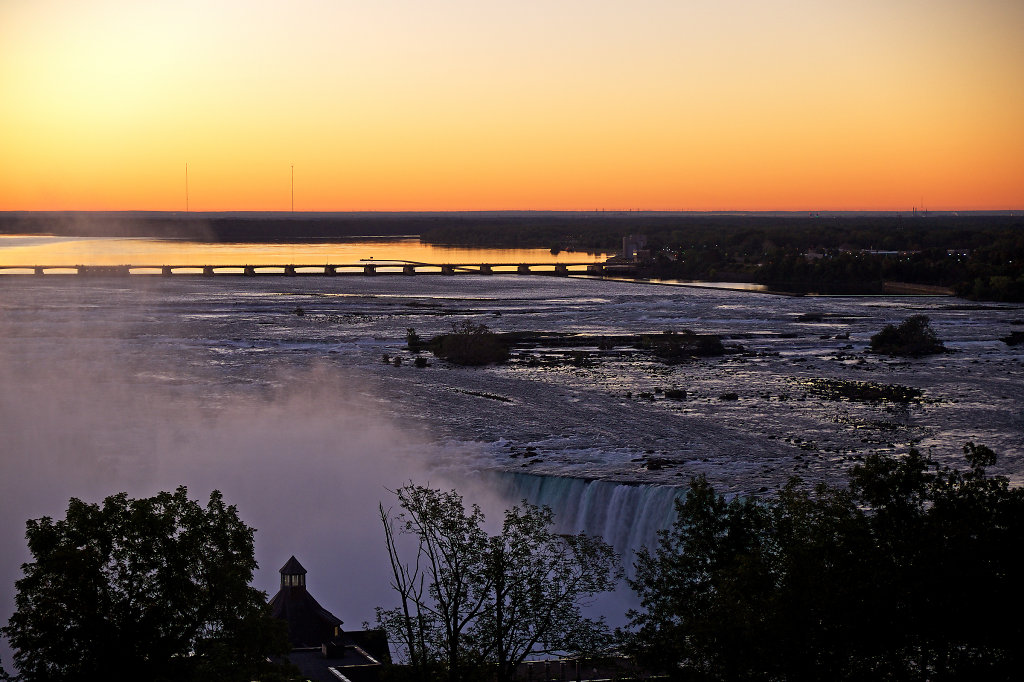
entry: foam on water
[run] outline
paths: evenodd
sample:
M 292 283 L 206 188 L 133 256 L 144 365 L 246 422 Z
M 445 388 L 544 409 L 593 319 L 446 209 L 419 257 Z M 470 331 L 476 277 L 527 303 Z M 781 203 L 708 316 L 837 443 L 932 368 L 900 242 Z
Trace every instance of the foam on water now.
M 653 547 L 659 530 L 668 529 L 675 517 L 675 501 L 683 498 L 685 490 L 678 487 L 644 484 L 630 484 L 557 476 L 544 476 L 515 472 L 493 472 L 490 477 L 497 491 L 512 501 L 525 499 L 531 503 L 550 507 L 554 513 L 556 526 L 559 532 L 570 533 L 582 532 L 603 537 L 621 554 L 627 556 L 644 546 Z

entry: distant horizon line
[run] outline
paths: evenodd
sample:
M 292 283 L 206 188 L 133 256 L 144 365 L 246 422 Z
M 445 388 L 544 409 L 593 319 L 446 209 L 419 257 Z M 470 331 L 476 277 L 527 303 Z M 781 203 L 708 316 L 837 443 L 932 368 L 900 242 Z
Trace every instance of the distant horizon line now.
M 228 215 L 260 215 L 286 217 L 348 215 L 468 215 L 552 214 L 607 215 L 665 215 L 724 216 L 733 215 L 815 217 L 850 215 L 900 216 L 905 215 L 1000 215 L 1012 216 L 1018 213 L 1024 213 L 1024 208 L 1000 209 L 932 209 L 913 207 L 906 209 L 727 209 L 705 210 L 637 209 L 481 209 L 385 210 L 377 209 L 355 210 L 263 210 L 235 209 L 193 211 L 149 209 L 12 209 L 0 210 L 0 215 L 26 214 L 156 215 L 182 217 L 221 216 Z

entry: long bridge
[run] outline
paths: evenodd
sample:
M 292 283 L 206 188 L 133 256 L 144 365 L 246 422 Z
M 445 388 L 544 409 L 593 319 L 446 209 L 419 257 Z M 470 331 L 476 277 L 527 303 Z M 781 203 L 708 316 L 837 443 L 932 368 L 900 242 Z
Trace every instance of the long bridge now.
M 38 265 L 26 266 L 0 265 L 0 275 L 58 276 L 63 275 L 96 276 L 150 276 L 154 275 L 173 276 L 241 276 L 245 277 L 268 276 L 323 276 L 396 274 L 409 276 L 413 275 L 434 274 L 451 276 L 465 274 L 485 275 L 504 274 L 564 276 L 572 274 L 587 274 L 600 276 L 606 274 L 628 274 L 629 266 L 587 262 L 540 263 L 479 263 L 439 264 L 390 260 L 386 261 L 363 261 L 356 263 L 313 265 L 306 264 L 216 265 Z

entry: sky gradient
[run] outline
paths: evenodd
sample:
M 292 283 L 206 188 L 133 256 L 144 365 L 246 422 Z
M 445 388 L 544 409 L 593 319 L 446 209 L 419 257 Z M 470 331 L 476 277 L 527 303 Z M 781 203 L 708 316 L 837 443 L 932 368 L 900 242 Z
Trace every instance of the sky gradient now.
M 295 210 L 497 210 L 506 209 L 795 210 L 1024 209 L 1024 3 L 1017 0 L 747 0 L 489 0 L 259 1 L 253 0 L 0 0 L 0 210 L 185 210 L 185 163 L 192 211 L 290 209 L 290 167 L 295 166 Z

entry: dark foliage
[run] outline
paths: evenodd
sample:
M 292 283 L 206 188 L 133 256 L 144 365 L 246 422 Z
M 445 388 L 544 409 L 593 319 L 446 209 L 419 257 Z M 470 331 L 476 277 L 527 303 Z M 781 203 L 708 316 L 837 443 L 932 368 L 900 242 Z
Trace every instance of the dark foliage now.
M 633 584 L 643 607 L 631 614 L 633 629 L 628 640 L 643 662 L 678 680 L 1018 680 L 1022 657 L 1024 594 L 1021 590 L 1024 528 L 1024 491 L 985 471 L 997 458 L 990 449 L 968 443 L 964 448 L 969 468 L 964 471 L 938 465 L 915 450 L 900 458 L 873 455 L 851 471 L 848 490 L 821 485 L 810 491 L 793 479 L 773 500 L 725 499 L 703 478 L 692 480 L 688 496 L 677 504 L 678 517 L 671 530 L 662 533 L 657 550 L 640 554 Z
M 641 336 L 639 346 L 644 349 L 651 350 L 653 354 L 667 362 L 679 362 L 694 358 L 720 356 L 725 354 L 726 350 L 719 335 L 699 334 L 689 330 L 677 331 L 666 331 L 661 334 L 646 334 Z
M 378 623 L 403 652 L 410 664 L 409 679 L 460 682 L 480 679 L 507 682 L 516 679 L 516 669 L 528 656 L 565 652 L 590 654 L 608 649 L 611 634 L 602 620 L 590 620 L 580 611 L 595 595 L 612 589 L 621 575 L 617 554 L 602 539 L 581 534 L 565 535 L 554 533 L 551 509 L 523 503 L 506 510 L 500 533 L 491 536 L 483 530 L 484 516 L 477 506 L 467 509 L 459 493 L 409 485 L 395 491 L 403 511 L 396 514 L 379 508 L 392 568 L 392 586 L 399 595 L 399 607 L 377 610 Z M 401 534 L 414 537 L 418 548 L 411 559 L 399 550 Z
M 407 328 L 406 337 L 407 349 L 414 353 L 418 353 L 427 348 L 427 344 L 416 332 L 414 328 Z
M 927 355 L 943 353 L 947 350 L 931 328 L 929 318 L 924 315 L 913 315 L 897 326 L 891 324 L 887 325 L 878 333 L 871 337 L 870 347 L 873 352 L 904 357 L 922 357 Z
M 497 217 L 472 222 L 456 220 L 434 226 L 422 233 L 425 242 L 481 246 L 546 247 L 553 242 L 578 250 L 618 250 L 624 234 L 644 233 L 655 259 L 637 268 L 642 277 L 761 282 L 785 291 L 836 294 L 883 294 L 886 281 L 954 288 L 958 295 L 974 299 L 1024 301 L 1024 222 L 1019 216 L 931 216 L 926 219 L 890 216 L 809 217 L 805 216 L 609 214 L 597 214 Z M 820 257 L 807 257 L 813 249 Z
M 27 540 L 34 561 L 23 566 L 24 577 L 17 582 L 16 611 L 3 631 L 15 650 L 15 664 L 23 680 L 223 680 L 282 679 L 280 669 L 267 663 L 267 657 L 289 651 L 284 623 L 270 618 L 265 594 L 249 585 L 256 565 L 253 554 L 253 531 L 240 520 L 234 506 L 225 505 L 219 492 L 212 493 L 206 508 L 187 498 L 187 490 L 181 486 L 173 493 L 163 492 L 149 499 L 130 499 L 123 493 L 106 498 L 101 506 L 71 499 L 64 520 L 45 517 L 27 522 Z
M 455 325 L 451 333 L 440 335 L 432 338 L 429 344 L 430 351 L 436 356 L 457 365 L 475 366 L 504 363 L 509 359 L 509 346 L 485 325 L 466 321 Z

